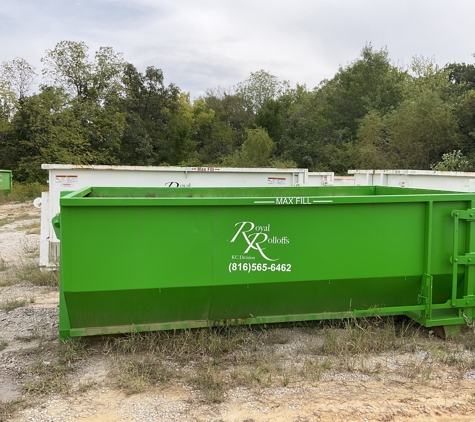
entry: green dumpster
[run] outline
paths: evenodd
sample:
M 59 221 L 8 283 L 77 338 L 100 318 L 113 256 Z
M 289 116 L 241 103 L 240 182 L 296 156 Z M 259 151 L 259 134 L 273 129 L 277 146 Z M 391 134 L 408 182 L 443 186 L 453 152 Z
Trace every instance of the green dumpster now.
M 0 170 L 0 191 L 7 191 L 7 192 L 11 191 L 12 185 L 12 171 L 10 170 Z
M 350 187 L 236 188 L 132 188 L 90 187 L 66 194 L 60 199 L 61 211 L 53 223 L 61 240 L 60 286 L 60 339 L 79 336 L 236 324 L 246 324 L 297 321 L 376 315 L 407 315 L 426 326 L 457 326 L 473 320 L 475 297 L 475 194 L 374 186 Z

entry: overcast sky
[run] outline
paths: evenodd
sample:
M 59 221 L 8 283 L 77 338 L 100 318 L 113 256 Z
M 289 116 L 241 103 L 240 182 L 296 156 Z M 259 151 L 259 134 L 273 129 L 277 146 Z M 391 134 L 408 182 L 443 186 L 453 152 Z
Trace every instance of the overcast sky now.
M 149 65 L 163 69 L 166 83 L 174 82 L 181 90 L 190 92 L 193 100 L 209 88 L 221 87 L 228 88 L 246 79 L 250 73 L 263 69 L 278 77 L 313 88 L 326 78 L 332 78 L 339 68 L 358 58 L 364 45 L 370 42 L 376 50 L 386 46 L 394 64 L 409 65 L 413 56 L 434 57 L 437 63 L 442 66 L 449 62 L 475 63 L 475 0 L 243 0 L 237 1 L 223 0 L 0 0 L 0 63 L 20 56 L 41 71 L 41 59 L 47 49 L 52 49 L 62 40 L 83 41 L 89 46 L 91 55 L 101 46 L 109 46 L 142 71 Z

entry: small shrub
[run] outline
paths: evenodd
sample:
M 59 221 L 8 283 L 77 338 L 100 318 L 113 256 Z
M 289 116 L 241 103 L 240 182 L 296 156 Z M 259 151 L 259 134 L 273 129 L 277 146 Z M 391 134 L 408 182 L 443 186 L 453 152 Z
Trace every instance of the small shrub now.
M 44 270 L 44 271 L 40 269 L 36 261 L 27 260 L 29 261 L 24 261 L 19 265 L 15 269 L 13 276 L 16 282 L 30 282 L 34 285 L 39 286 L 44 286 L 57 288 L 59 284 L 59 271 L 52 271 Z
M 1 309 L 6 312 L 9 312 L 17 308 L 25 306 L 25 305 L 27 301 L 24 299 L 10 299 L 1 305 L 0 304 L 0 309 Z

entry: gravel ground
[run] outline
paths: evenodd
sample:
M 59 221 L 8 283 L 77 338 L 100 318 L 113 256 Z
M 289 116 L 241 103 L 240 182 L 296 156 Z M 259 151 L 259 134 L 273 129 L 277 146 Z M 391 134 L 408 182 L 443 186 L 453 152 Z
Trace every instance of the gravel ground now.
M 39 234 L 30 231 L 33 222 L 39 226 L 39 212 L 30 204 L 0 204 L 0 347 L 0 398 L 0 420 L 29 421 L 218 421 L 232 422 L 291 421 L 475 421 L 475 354 L 458 346 L 453 353 L 437 359 L 437 354 L 446 353 L 440 340 L 413 346 L 414 350 L 399 353 L 388 351 L 348 359 L 345 364 L 323 372 L 318 378 L 295 376 L 285 383 L 280 379 L 244 386 L 231 385 L 224 390 L 223 399 L 215 403 L 204 400 L 203 391 L 188 382 L 186 377 L 204 362 L 192 361 L 169 363 L 168 369 L 183 375 L 168 382 L 157 383 L 136 394 L 130 394 L 110 382 L 112 368 L 117 357 L 105 347 L 107 340 L 88 343 L 87 355 L 63 366 L 75 369 L 66 375 L 71 384 L 66 392 L 34 392 L 24 388 L 49 373 L 49 383 L 54 381 L 55 360 L 60 347 L 58 339 L 58 292 L 55 288 L 34 285 L 27 280 L 10 284 L 17 271 L 38 261 Z M 280 340 L 256 347 L 253 353 L 277 357 L 282 372 L 291 374 L 308 361 L 307 350 L 321 347 L 322 340 L 313 332 L 295 327 L 272 329 L 271 334 Z M 231 362 L 226 369 L 227 378 L 240 369 L 241 351 L 236 351 L 226 358 Z M 313 355 L 313 362 L 324 363 L 325 357 Z M 16 301 L 20 306 L 6 311 L 6 305 Z M 422 368 L 430 370 L 425 376 Z M 10 411 L 16 404 L 16 411 Z

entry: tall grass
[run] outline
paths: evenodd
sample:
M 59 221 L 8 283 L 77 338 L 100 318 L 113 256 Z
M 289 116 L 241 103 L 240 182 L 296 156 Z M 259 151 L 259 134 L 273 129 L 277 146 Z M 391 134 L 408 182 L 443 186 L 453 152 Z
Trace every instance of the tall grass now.
M 33 183 L 13 183 L 12 190 L 8 193 L 0 190 L 0 203 L 17 202 L 23 202 L 34 199 L 41 196 L 41 192 L 49 190 L 48 185 L 42 184 L 37 182 Z

